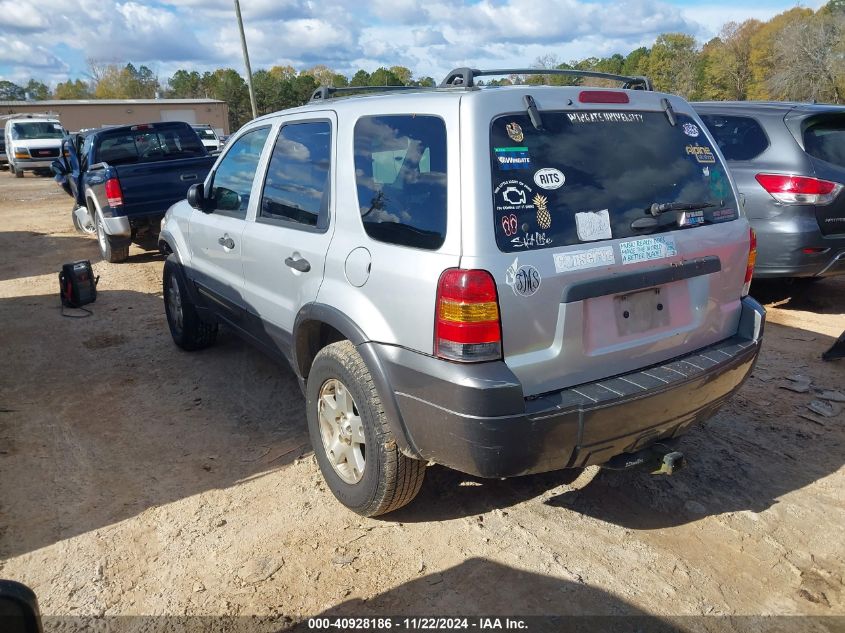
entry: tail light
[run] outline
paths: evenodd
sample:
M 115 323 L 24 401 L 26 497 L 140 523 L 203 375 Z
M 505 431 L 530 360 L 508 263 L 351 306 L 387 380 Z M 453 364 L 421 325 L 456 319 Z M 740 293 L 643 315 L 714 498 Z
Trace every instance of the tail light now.
M 629 103 L 629 96 L 624 92 L 601 90 L 584 90 L 579 93 L 579 102 L 584 103 L 613 103 L 624 104 Z
M 495 282 L 491 274 L 483 270 L 447 269 L 440 277 L 437 290 L 435 325 L 435 355 L 444 359 L 463 362 L 476 362 L 502 359 L 501 330 L 497 292 Z
M 776 174 L 766 174 L 762 173 L 756 175 L 756 179 L 763 188 L 779 202 L 786 204 L 826 205 L 833 201 L 842 189 L 843 185 L 838 183 L 810 177 Z
M 109 178 L 105 184 L 105 191 L 108 204 L 111 207 L 123 206 L 122 192 L 118 178 Z
M 749 252 L 747 260 L 747 268 L 746 268 L 744 284 L 742 291 L 743 298 L 749 294 L 754 268 L 756 263 L 757 251 L 757 240 L 755 231 L 749 228 L 750 234 Z

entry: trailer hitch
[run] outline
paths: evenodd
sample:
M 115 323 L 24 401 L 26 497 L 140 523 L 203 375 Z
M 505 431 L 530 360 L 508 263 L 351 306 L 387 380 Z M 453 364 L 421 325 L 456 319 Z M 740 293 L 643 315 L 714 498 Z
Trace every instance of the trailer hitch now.
M 599 467 L 611 470 L 627 470 L 631 469 L 646 470 L 652 474 L 659 475 L 671 475 L 686 466 L 686 461 L 682 452 L 675 450 L 663 443 L 657 443 L 634 453 L 623 453 L 612 458 Z

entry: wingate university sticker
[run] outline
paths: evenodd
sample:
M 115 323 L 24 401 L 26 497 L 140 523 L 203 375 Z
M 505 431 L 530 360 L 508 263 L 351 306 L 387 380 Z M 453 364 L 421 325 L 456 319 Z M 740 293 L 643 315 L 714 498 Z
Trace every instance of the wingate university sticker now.
M 500 170 L 514 170 L 527 169 L 531 167 L 531 159 L 527 147 L 501 147 L 493 149 Z

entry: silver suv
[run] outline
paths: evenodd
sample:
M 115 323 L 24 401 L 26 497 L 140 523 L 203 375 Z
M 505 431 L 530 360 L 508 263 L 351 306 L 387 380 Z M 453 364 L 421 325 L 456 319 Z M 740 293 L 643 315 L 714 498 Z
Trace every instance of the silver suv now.
M 624 81 L 625 89 L 536 86 L 478 87 L 477 76 L 514 72 L 457 69 L 439 87 L 339 98 L 341 90 L 319 89 L 308 105 L 254 119 L 231 138 L 207 179 L 168 211 L 160 237 L 167 256 L 163 279 L 166 316 L 175 343 L 187 351 L 210 346 L 221 323 L 291 365 L 305 393 L 310 437 L 322 472 L 335 497 L 354 511 L 371 517 L 407 504 L 419 491 L 428 461 L 481 477 L 504 477 L 598 464 L 622 467 L 646 463 L 656 452 L 664 472 L 679 464 L 669 441 L 713 414 L 747 377 L 759 353 L 765 313 L 748 295 L 755 253 L 754 240 L 718 148 L 688 103 L 680 98 L 651 92 L 646 78 L 602 77 Z

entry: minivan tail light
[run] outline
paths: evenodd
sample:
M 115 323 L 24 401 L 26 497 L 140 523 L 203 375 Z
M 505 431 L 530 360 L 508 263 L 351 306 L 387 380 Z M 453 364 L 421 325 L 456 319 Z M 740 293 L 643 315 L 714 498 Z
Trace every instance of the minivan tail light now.
M 826 205 L 832 202 L 842 189 L 843 185 L 838 183 L 811 177 L 777 174 L 769 174 L 761 173 L 756 175 L 756 180 L 769 194 L 779 202 L 786 204 Z
M 105 191 L 108 204 L 111 207 L 123 206 L 122 192 L 118 178 L 109 178 L 105 184 Z
M 497 291 L 494 279 L 488 271 L 478 270 L 448 269 L 441 274 L 437 289 L 434 343 L 435 356 L 443 359 L 462 362 L 477 362 L 502 359 L 501 329 Z
M 584 90 L 579 93 L 579 102 L 584 103 L 606 103 L 625 104 L 629 103 L 629 96 L 624 92 L 601 90 Z
M 757 251 L 757 241 L 756 234 L 753 228 L 749 229 L 750 234 L 749 251 L 742 294 L 743 298 L 749 294 L 754 268 L 756 263 Z

